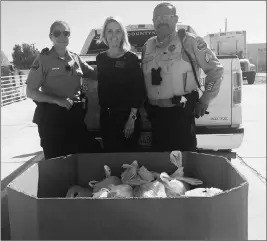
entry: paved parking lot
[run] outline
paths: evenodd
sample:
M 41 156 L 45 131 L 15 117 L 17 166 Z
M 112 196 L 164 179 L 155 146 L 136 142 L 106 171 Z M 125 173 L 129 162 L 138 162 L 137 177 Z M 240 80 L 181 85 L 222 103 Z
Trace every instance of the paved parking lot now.
M 245 129 L 245 134 L 243 143 L 241 147 L 234 151 L 238 154 L 238 158 L 231 161 L 238 169 L 242 173 L 246 176 L 250 184 L 249 191 L 249 240 L 266 240 L 266 75 L 264 76 L 258 76 L 255 85 L 243 85 L 243 125 Z M 31 100 L 25 100 L 1 108 L 1 180 L 2 180 L 33 157 L 42 150 L 39 144 L 39 139 L 36 125 L 31 122 L 35 105 Z

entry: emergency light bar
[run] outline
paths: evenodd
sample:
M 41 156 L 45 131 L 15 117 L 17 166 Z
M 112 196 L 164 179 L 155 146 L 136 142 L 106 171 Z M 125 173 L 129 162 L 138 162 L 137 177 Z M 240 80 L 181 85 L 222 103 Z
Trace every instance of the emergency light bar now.
M 145 30 L 150 29 L 148 30 L 154 29 L 153 25 L 151 24 L 139 24 L 137 25 L 129 25 L 126 27 L 127 31 L 136 30 L 140 30 L 140 29 L 144 30 L 145 28 Z

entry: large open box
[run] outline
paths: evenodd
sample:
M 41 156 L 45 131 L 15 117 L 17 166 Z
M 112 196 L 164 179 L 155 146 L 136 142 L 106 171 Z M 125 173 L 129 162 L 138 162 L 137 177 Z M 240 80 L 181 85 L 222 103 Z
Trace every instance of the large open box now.
M 157 199 L 93 199 L 89 198 L 71 199 L 65 198 L 68 188 L 75 184 L 87 187 L 89 180 L 101 180 L 104 176 L 103 165 L 109 165 L 112 171 L 112 175 L 120 176 L 123 170 L 121 166 L 125 163 L 131 164 L 135 159 L 149 170 L 160 172 L 164 171 L 170 173 L 175 172 L 175 167 L 169 160 L 169 153 L 136 153 L 92 154 L 80 154 L 42 161 L 31 167 L 9 184 L 8 189 L 8 204 L 12 239 L 59 239 L 63 240 L 108 239 L 142 239 L 211 240 L 247 240 L 248 220 L 248 183 L 226 158 L 204 154 L 183 152 L 183 163 L 185 176 L 196 178 L 202 180 L 205 186 L 221 188 L 224 192 L 212 197 L 188 197 Z

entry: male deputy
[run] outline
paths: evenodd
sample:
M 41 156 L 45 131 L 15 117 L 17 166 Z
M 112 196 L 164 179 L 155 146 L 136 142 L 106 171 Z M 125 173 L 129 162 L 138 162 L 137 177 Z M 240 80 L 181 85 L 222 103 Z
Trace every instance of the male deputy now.
M 196 150 L 197 145 L 195 129 L 195 117 L 198 118 L 202 116 L 206 113 L 209 104 L 218 94 L 223 75 L 223 67 L 215 55 L 208 47 L 203 38 L 197 36 L 191 33 L 180 31 L 176 32 L 176 25 L 178 21 L 178 17 L 176 14 L 176 9 L 172 4 L 166 3 L 161 3 L 155 7 L 153 15 L 153 22 L 157 35 L 151 38 L 145 43 L 142 56 L 142 66 L 144 74 L 148 98 L 147 112 L 152 128 L 152 143 L 154 151 L 170 151 L 175 150 L 188 151 L 192 151 Z M 201 67 L 206 74 L 205 85 L 205 89 L 200 99 L 198 93 L 200 69 Z

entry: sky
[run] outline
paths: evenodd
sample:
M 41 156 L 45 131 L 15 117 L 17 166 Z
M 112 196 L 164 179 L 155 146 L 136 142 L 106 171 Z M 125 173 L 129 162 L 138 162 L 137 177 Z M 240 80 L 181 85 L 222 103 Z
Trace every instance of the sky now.
M 61 20 L 65 21 L 70 25 L 71 31 L 70 43 L 68 49 L 79 54 L 86 39 L 92 28 L 102 28 L 105 18 L 111 15 L 120 16 L 123 20 L 125 25 L 134 24 L 152 24 L 152 16 L 154 7 L 162 1 L 1 1 L 1 48 L 7 56 L 10 61 L 12 61 L 12 54 L 14 45 L 24 43 L 33 44 L 37 47 L 39 51 L 46 47 L 52 47 L 51 42 L 48 36 L 51 24 L 56 20 Z M 232 31 L 247 30 L 247 43 L 266 43 L 266 1 L 169 1 L 176 6 L 179 22 L 191 25 L 197 32 L 202 37 L 210 33 L 215 33 L 225 29 L 225 20 L 227 17 L 227 31 Z

